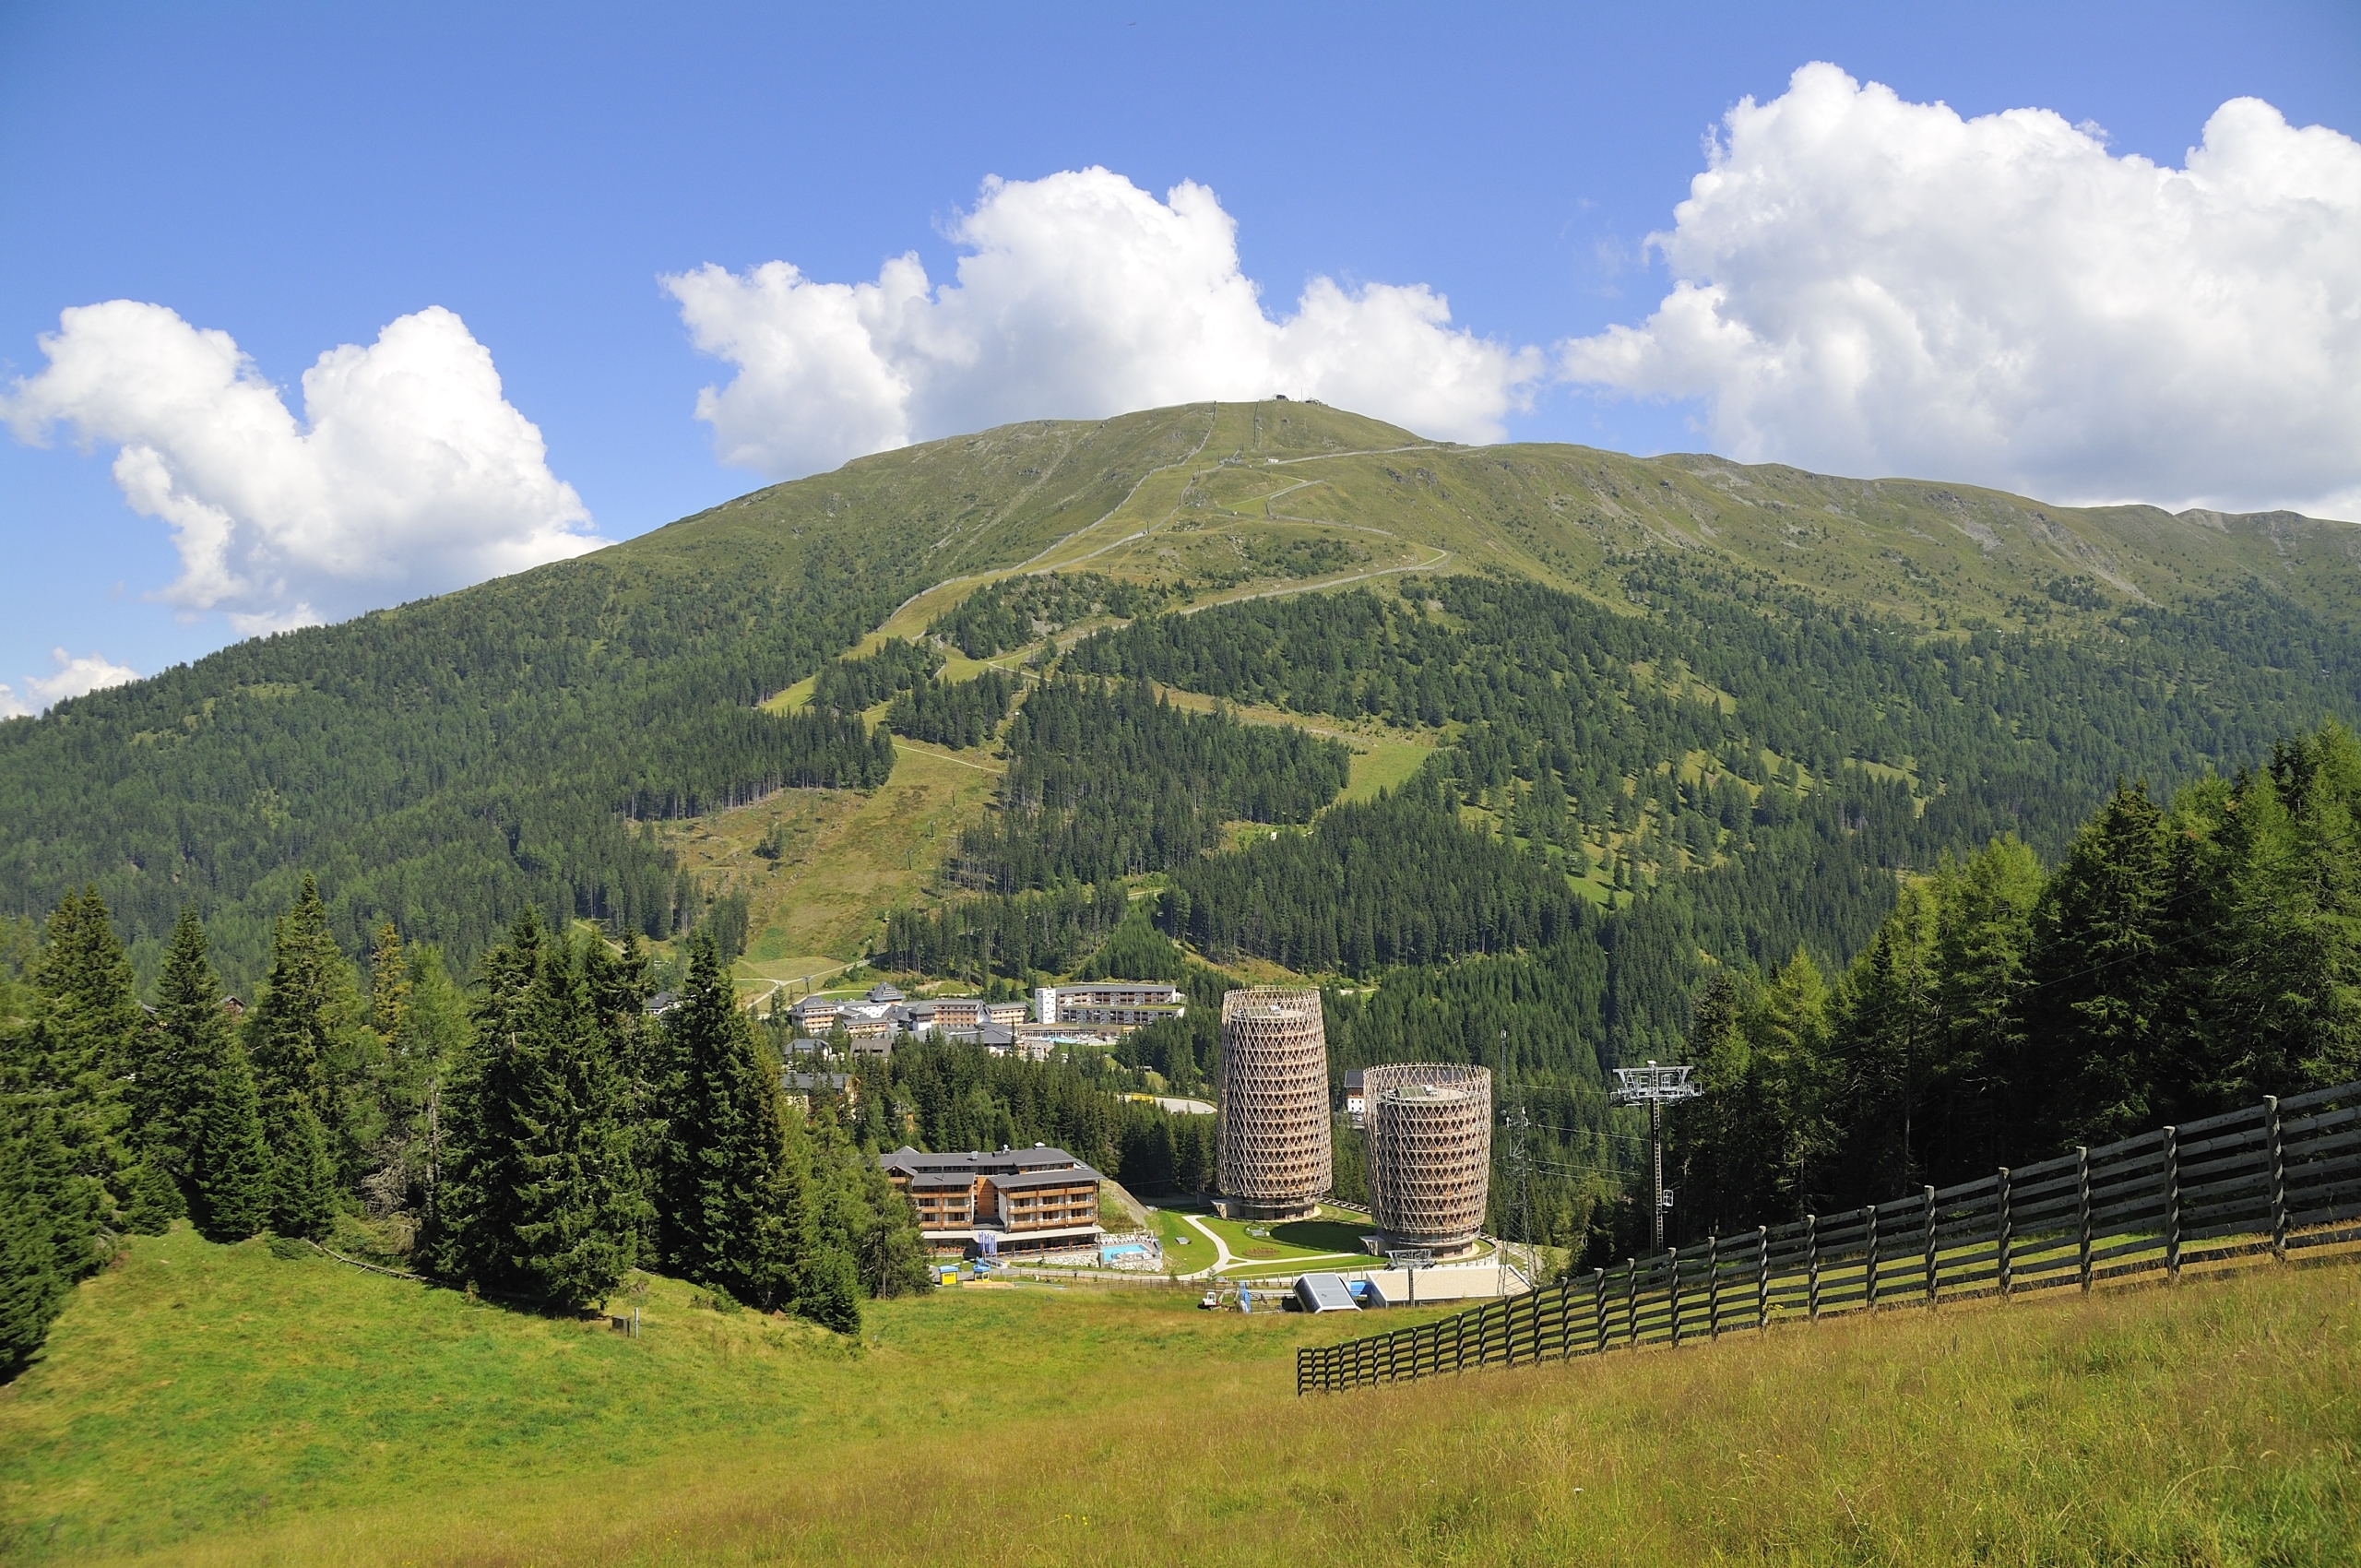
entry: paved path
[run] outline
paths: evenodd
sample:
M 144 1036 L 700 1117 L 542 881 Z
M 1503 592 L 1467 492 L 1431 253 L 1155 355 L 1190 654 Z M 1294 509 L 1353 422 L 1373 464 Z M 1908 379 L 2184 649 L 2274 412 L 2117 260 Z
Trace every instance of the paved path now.
M 1193 1215 L 1182 1214 L 1180 1218 L 1211 1242 L 1216 1250 L 1215 1261 L 1205 1268 L 1184 1277 L 1192 1280 L 1212 1275 L 1238 1261 L 1229 1252 L 1221 1237 Z

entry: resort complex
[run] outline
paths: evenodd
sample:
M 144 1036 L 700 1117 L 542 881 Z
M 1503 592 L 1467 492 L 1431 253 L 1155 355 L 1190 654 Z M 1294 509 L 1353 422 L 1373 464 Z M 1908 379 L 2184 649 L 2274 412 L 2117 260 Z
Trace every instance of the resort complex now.
M 914 1204 L 922 1237 L 935 1249 L 974 1249 L 985 1253 L 1089 1247 L 1097 1241 L 1100 1174 L 1063 1150 L 1038 1145 L 1026 1149 L 925 1153 L 907 1146 L 878 1158 L 888 1178 Z

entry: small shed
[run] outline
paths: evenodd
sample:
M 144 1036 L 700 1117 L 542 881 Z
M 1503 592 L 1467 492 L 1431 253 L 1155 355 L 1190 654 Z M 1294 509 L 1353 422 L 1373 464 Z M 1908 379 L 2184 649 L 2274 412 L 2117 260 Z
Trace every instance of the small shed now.
M 1361 1310 L 1342 1277 L 1334 1273 L 1310 1273 L 1299 1277 L 1294 1286 L 1299 1311 L 1315 1313 L 1330 1312 Z

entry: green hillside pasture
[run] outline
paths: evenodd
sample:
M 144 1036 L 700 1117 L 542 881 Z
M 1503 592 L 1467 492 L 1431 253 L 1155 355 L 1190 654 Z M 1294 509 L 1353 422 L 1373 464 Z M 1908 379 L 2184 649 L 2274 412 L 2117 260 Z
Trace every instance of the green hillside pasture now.
M 795 979 L 812 971 L 813 956 L 828 955 L 838 963 L 855 958 L 889 908 L 923 897 L 935 870 L 965 827 L 981 819 L 998 784 L 1002 766 L 982 750 L 966 754 L 896 738 L 896 764 L 888 783 L 872 791 L 786 790 L 741 809 L 658 826 L 664 841 L 717 895 L 733 886 L 747 890 L 750 901 L 750 952 L 737 971 L 744 978 Z M 786 828 L 784 853 L 774 862 L 754 854 L 776 821 Z
M 1904 1311 L 1692 1346 L 1298 1400 L 1291 1396 L 1290 1348 L 1372 1324 L 1194 1312 L 1187 1292 L 964 1289 L 872 1311 L 873 1348 L 848 1354 L 800 1327 L 688 1309 L 682 1289 L 656 1285 L 644 1339 L 525 1317 L 321 1263 L 280 1263 L 255 1245 L 224 1253 L 183 1235 L 137 1244 L 129 1264 L 83 1287 L 44 1360 L 0 1402 L 0 1487 L 16 1559 L 243 1563 L 1893 1563 L 2347 1564 L 2361 1548 L 2361 1302 L 2348 1269 L 2284 1268 L 2036 1303 Z
M 1396 788 L 1411 778 L 1442 739 L 1442 731 L 1394 729 L 1373 722 L 1354 724 L 1326 716 L 1312 719 L 1275 707 L 1222 703 L 1214 697 L 1176 687 L 1159 685 L 1159 694 L 1175 706 L 1197 712 L 1211 712 L 1224 706 L 1240 722 L 1296 727 L 1323 737 L 1340 741 L 1351 750 L 1347 787 L 1338 799 L 1349 801 L 1373 799 L 1381 790 Z
M 1128 1290 L 1106 1297 L 1039 1288 L 943 1293 L 872 1306 L 860 1347 L 799 1322 L 692 1306 L 692 1289 L 659 1278 L 609 1303 L 619 1313 L 641 1306 L 644 1332 L 634 1341 L 597 1321 L 539 1317 L 311 1256 L 280 1259 L 259 1241 L 218 1248 L 185 1229 L 135 1242 L 124 1263 L 80 1288 L 37 1364 L 0 1396 L 0 1556 L 77 1562 L 149 1551 L 177 1558 L 225 1532 L 323 1529 L 342 1538 L 341 1518 L 416 1514 L 420 1499 L 475 1520 L 464 1536 L 554 1483 L 605 1496 L 622 1469 L 708 1453 L 714 1442 L 811 1466 L 850 1446 L 948 1432 L 978 1432 L 1156 1397 L 1171 1368 L 1243 1387 L 1281 1387 L 1308 1322 L 1194 1313 L 1192 1296 Z

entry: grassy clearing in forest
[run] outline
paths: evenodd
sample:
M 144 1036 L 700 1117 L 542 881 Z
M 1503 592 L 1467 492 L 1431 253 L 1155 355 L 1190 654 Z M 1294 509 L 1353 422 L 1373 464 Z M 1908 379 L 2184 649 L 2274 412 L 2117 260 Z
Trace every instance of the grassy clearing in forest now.
M 2279 1268 L 2038 1302 L 1920 1310 L 1726 1336 L 1719 1343 L 1295 1399 L 1289 1351 L 1372 1324 L 1195 1312 L 1189 1292 L 964 1289 L 872 1310 L 872 1347 L 849 1354 L 799 1326 L 687 1308 L 685 1289 L 658 1283 L 638 1342 L 319 1263 L 208 1247 L 185 1233 L 136 1243 L 128 1264 L 81 1288 L 43 1360 L 0 1399 L 0 1504 L 7 1554 L 29 1561 L 110 1561 L 141 1548 L 179 1563 L 716 1563 L 939 1561 L 948 1540 L 963 1563 L 1886 1562 L 2350 1563 L 2361 1539 L 2361 1297 L 2349 1268 Z
M 896 766 L 888 783 L 872 791 L 786 790 L 738 810 L 662 826 L 660 831 L 689 871 L 707 875 L 716 895 L 736 885 L 749 892 L 749 954 L 741 974 L 795 979 L 811 970 L 811 957 L 829 954 L 836 963 L 856 957 L 890 908 L 920 898 L 963 827 L 981 819 L 1003 765 L 981 748 L 965 754 L 897 739 Z M 783 855 L 774 862 L 753 853 L 776 821 L 789 829 Z

